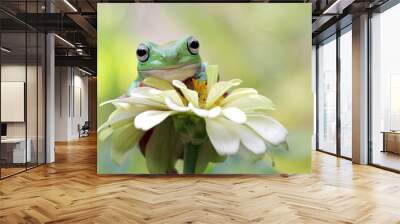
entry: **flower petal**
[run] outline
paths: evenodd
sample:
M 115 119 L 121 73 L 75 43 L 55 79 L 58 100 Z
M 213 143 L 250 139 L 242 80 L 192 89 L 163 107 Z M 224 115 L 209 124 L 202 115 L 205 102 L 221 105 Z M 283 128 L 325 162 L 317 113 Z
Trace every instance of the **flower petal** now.
M 164 100 L 162 94 L 161 96 L 162 91 L 159 90 L 154 88 L 148 87 L 136 87 L 138 88 L 133 88 L 128 91 L 127 96 L 122 97 L 115 99 L 106 101 L 101 103 L 100 106 L 106 105 L 107 104 L 112 103 L 115 105 L 118 103 L 138 104 L 154 106 L 162 106 Z
M 106 122 L 105 122 L 98 128 L 97 132 L 101 132 L 104 129 L 111 126 L 112 125 L 118 122 L 129 119 L 132 119 L 136 114 L 128 112 L 121 112 L 120 110 L 116 110 L 111 113 Z
M 174 129 L 174 125 L 171 118 L 168 118 L 158 126 L 154 128 L 152 133 L 145 147 L 145 155 L 146 163 L 148 170 L 151 174 L 163 174 L 175 171 L 175 165 L 177 161 L 183 153 L 183 144 L 178 133 Z
M 103 102 L 99 104 L 99 107 L 103 107 L 105 105 L 112 103 L 116 101 L 118 101 L 118 99 L 114 99 L 112 100 L 108 100 Z
M 222 105 L 223 105 L 231 101 L 238 99 L 242 97 L 244 97 L 252 95 L 256 95 L 258 94 L 257 90 L 256 90 L 252 88 L 239 88 L 234 90 L 222 101 Z
M 226 81 L 221 81 L 214 84 L 210 90 L 206 100 L 206 108 L 209 108 L 222 96 L 231 88 L 235 86 L 238 86 L 241 82 L 241 80 L 237 79 L 232 79 L 234 80 Z
M 210 118 L 214 118 L 220 115 L 222 110 L 221 111 L 221 107 L 217 106 L 218 107 L 215 107 L 210 110 L 209 111 L 208 117 Z
M 129 103 L 117 101 L 113 102 L 112 101 L 113 106 L 117 108 L 118 109 L 120 109 L 126 111 L 137 111 L 137 105 L 134 105 Z
M 103 130 L 96 132 L 98 133 L 97 137 L 100 142 L 104 141 L 109 137 L 112 135 L 113 131 L 113 129 L 108 126 L 104 128 L 101 129 Z
M 184 83 L 182 81 L 178 80 L 173 80 L 172 83 L 174 86 L 181 90 L 182 93 L 186 99 L 196 107 L 199 107 L 198 93 L 195 91 L 188 89 Z
M 237 153 L 237 154 L 241 159 L 254 164 L 255 163 L 258 161 L 262 160 L 264 158 L 265 154 L 269 152 L 267 150 L 266 153 L 262 153 L 258 154 L 254 153 L 243 145 L 244 144 L 241 144 Z M 268 149 L 268 146 L 267 147 Z
M 271 100 L 268 99 L 268 98 L 261 95 L 247 95 L 249 96 L 239 98 L 225 103 L 223 106 L 226 107 L 236 107 L 240 109 L 245 112 L 251 112 L 255 110 L 273 110 L 274 106 Z
M 175 89 L 173 90 L 169 90 L 163 91 L 162 95 L 165 97 L 169 97 L 174 103 L 180 106 L 184 106 L 183 102 L 182 101 L 181 97 Z
M 245 125 L 236 125 L 235 131 L 238 136 L 239 136 L 241 141 L 244 146 L 252 152 L 256 154 L 261 154 L 265 152 L 267 148 L 265 143 L 262 137 L 261 137 L 256 133 L 248 127 Z
M 219 74 L 218 73 L 218 66 L 216 65 L 208 65 L 206 69 L 207 79 L 207 92 L 210 92 L 211 89 L 214 84 L 217 83 Z
M 209 111 L 207 110 L 195 107 L 194 107 L 192 103 L 189 103 L 188 108 L 189 106 L 190 110 L 198 116 L 205 118 L 208 117 Z
M 129 96 L 139 97 L 146 98 L 153 97 L 154 95 L 158 95 L 162 93 L 163 92 L 159 90 L 151 87 L 136 87 L 138 88 L 133 88 L 128 91 L 127 94 Z
M 206 119 L 206 128 L 208 136 L 212 144 L 219 155 L 229 155 L 234 154 L 238 151 L 240 140 L 239 138 L 233 130 L 231 124 L 232 123 L 224 118 L 220 117 L 219 118 L 211 119 L 210 118 Z
M 119 102 L 124 103 L 135 104 L 135 108 L 139 103 L 139 105 L 143 105 L 147 106 L 156 107 L 162 109 L 167 109 L 167 108 L 164 102 L 164 98 L 162 96 L 158 96 L 154 98 L 148 97 L 147 98 L 143 97 L 139 97 L 131 96 L 132 97 L 123 98 L 119 99 L 112 103 Z
M 134 123 L 136 128 L 139 129 L 146 131 L 150 129 L 159 124 L 166 119 L 166 118 L 175 113 L 174 111 L 160 111 L 150 110 L 142 113 L 135 117 Z
M 227 107 L 229 108 L 224 108 L 222 111 L 223 115 L 230 120 L 236 123 L 242 124 L 246 122 L 246 114 L 238 108 L 234 107 Z
M 158 102 L 152 101 L 147 98 L 124 97 L 123 98 L 119 98 L 111 100 L 105 101 L 99 105 L 100 107 L 110 103 L 116 107 L 118 109 L 122 109 L 128 111 L 138 111 L 143 109 L 141 108 L 147 108 L 145 107 L 152 106 L 163 107 L 164 105 Z
M 111 153 L 113 161 L 114 161 L 119 164 L 122 162 L 124 157 L 130 149 L 132 149 L 139 141 L 141 137 L 144 133 L 133 126 L 131 122 L 127 124 L 114 130 L 112 134 L 112 151 Z
M 174 110 L 172 111 L 185 112 L 190 110 L 190 108 L 184 106 L 180 106 L 176 104 L 168 97 L 166 97 L 165 100 L 165 102 L 169 109 Z
M 127 92 L 128 96 L 128 97 L 121 98 L 116 101 L 123 102 L 124 102 L 132 104 L 138 104 L 157 107 L 166 109 L 166 107 L 164 103 L 164 98 L 161 91 L 157 89 L 149 87 L 139 87 L 131 89 Z
M 143 82 L 144 84 L 151 87 L 156 88 L 160 90 L 174 90 L 173 86 L 168 81 L 154 77 L 148 77 L 143 80 Z
M 194 107 L 190 102 L 188 106 L 189 107 L 191 111 L 197 115 L 197 116 L 205 118 L 214 118 L 220 115 L 222 111 L 220 107 L 219 106 L 215 107 L 210 110 L 199 108 Z
M 261 115 L 249 115 L 248 117 L 247 115 L 247 120 L 246 124 L 250 127 L 267 141 L 275 145 L 277 145 L 285 141 L 287 136 L 287 131 L 279 122 L 272 118 L 267 116 Z

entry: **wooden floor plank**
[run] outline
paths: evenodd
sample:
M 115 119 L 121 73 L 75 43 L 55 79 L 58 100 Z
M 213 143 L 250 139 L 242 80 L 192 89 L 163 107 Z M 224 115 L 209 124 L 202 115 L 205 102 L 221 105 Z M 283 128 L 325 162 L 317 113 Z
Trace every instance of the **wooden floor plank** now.
M 313 152 L 313 173 L 309 175 L 273 176 L 242 175 L 211 177 L 203 176 L 195 177 L 151 177 L 127 175 L 96 175 L 96 140 L 94 136 L 75 142 L 56 144 L 56 163 L 42 166 L 0 181 L 0 223 L 386 223 L 400 223 L 400 175 L 368 166 L 355 165 L 348 161 L 318 152 Z

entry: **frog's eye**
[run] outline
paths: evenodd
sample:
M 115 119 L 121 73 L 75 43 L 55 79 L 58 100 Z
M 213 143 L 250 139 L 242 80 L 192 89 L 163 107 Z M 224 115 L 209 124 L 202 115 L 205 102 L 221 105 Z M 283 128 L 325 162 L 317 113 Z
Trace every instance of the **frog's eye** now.
M 190 53 L 194 55 L 198 54 L 199 53 L 199 49 L 200 45 L 198 40 L 193 37 L 190 37 L 187 42 L 187 47 Z
M 144 62 L 148 60 L 149 56 L 149 51 L 148 47 L 144 44 L 139 44 L 138 49 L 137 47 L 136 53 L 137 57 L 140 62 Z

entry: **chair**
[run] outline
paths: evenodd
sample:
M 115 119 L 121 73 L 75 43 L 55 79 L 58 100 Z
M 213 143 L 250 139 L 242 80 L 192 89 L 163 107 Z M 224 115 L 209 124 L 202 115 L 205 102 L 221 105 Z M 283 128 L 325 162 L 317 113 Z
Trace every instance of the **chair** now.
M 80 125 L 78 125 L 79 137 L 79 138 L 83 137 L 87 137 L 89 134 L 90 125 L 89 121 L 85 121 L 85 122 L 80 128 Z

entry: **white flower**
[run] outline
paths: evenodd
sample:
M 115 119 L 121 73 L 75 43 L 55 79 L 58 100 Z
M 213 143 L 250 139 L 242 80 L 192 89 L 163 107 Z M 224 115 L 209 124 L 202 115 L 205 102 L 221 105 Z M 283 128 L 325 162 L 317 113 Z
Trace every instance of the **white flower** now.
M 188 88 L 183 82 L 175 79 L 172 83 L 173 87 L 165 87 L 165 83 L 163 83 L 163 90 L 150 87 L 139 87 L 134 89 L 129 92 L 129 97 L 108 101 L 121 108 L 123 104 L 127 108 L 124 112 L 123 118 L 129 117 L 130 118 L 134 117 L 134 125 L 138 130 L 147 131 L 156 126 L 172 115 L 184 113 L 189 113 L 204 118 L 206 126 L 207 135 L 218 154 L 223 155 L 231 155 L 237 153 L 241 144 L 255 154 L 263 154 L 267 149 L 267 143 L 277 145 L 286 141 L 287 133 L 286 129 L 278 122 L 272 118 L 266 115 L 266 111 L 273 109 L 273 103 L 267 98 L 258 94 L 256 90 L 251 88 L 239 88 L 235 89 L 225 96 L 227 92 L 239 85 L 241 81 L 237 79 L 217 82 L 215 77 L 216 73 L 208 74 L 207 84 L 198 85 L 194 90 Z M 114 122 L 109 120 L 109 124 Z
M 226 81 L 218 82 L 212 85 L 207 96 L 205 106 L 194 106 L 199 104 L 196 97 L 191 97 L 188 104 L 189 109 L 196 115 L 205 118 L 207 134 L 215 149 L 221 155 L 229 155 L 237 153 L 240 143 L 255 154 L 260 154 L 266 152 L 266 142 L 276 145 L 280 144 L 286 140 L 287 132 L 285 128 L 278 122 L 272 118 L 265 115 L 265 111 L 273 109 L 273 105 L 271 101 L 264 97 L 258 94 L 256 90 L 248 88 L 240 88 L 233 90 L 225 99 L 223 95 L 232 88 L 240 84 L 240 80 Z M 182 82 L 174 80 L 173 85 L 180 89 L 185 97 L 187 96 L 194 95 L 195 91 L 187 89 Z

